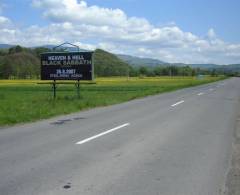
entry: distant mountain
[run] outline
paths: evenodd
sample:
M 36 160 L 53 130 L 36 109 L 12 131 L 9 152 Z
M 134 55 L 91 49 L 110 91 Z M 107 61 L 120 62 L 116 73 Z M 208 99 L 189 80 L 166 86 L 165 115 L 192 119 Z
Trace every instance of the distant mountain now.
M 211 64 L 193 64 L 177 63 L 166 63 L 162 65 L 169 66 L 183 67 L 188 66 L 192 68 L 197 68 L 209 70 L 207 69 L 216 69 L 220 67 L 221 67 L 221 65 Z
M 221 67 L 220 65 L 212 64 L 194 64 L 176 63 L 170 63 L 166 62 L 156 59 L 147 58 L 143 58 L 127 55 L 117 55 L 120 59 L 129 64 L 136 67 L 143 66 L 151 67 L 160 66 L 175 66 L 179 67 L 188 66 L 192 68 L 209 69 L 216 69 Z
M 190 66 L 192 68 L 199 68 L 203 70 L 210 70 L 210 71 L 215 69 L 216 70 L 219 72 L 226 73 L 236 73 L 236 72 L 240 73 L 240 64 L 234 64 L 224 65 L 208 64 L 191 64 L 187 65 Z
M 4 44 L 0 44 L 0 49 L 8 49 L 15 46 L 16 45 Z
M 227 67 L 233 69 L 239 69 L 240 68 L 240 64 L 232 64 L 228 65 L 224 65 L 223 67 Z
M 208 69 L 216 69 L 220 67 L 221 67 L 221 65 L 211 64 L 188 64 L 189 66 L 193 68 Z
M 162 66 L 174 66 L 181 67 L 188 66 L 192 68 L 199 68 L 203 70 L 211 70 L 215 69 L 224 73 L 224 72 L 229 73 L 234 73 L 239 72 L 240 74 L 240 64 L 221 65 L 213 64 L 194 64 L 176 63 L 170 63 L 155 59 L 147 58 L 143 58 L 126 55 L 117 55 L 120 59 L 132 66 L 138 67 L 143 66 L 151 67 Z
M 232 64 L 228 65 L 224 65 L 219 67 L 219 70 L 223 70 L 222 71 L 234 73 L 235 72 L 240 72 L 240 64 Z
M 118 54 L 117 57 L 121 59 L 123 61 L 129 64 L 129 65 L 137 67 L 142 66 L 146 66 L 153 67 L 165 64 L 167 64 L 167 63 L 160 60 L 148 58 L 142 58 L 128 55 L 124 55 Z

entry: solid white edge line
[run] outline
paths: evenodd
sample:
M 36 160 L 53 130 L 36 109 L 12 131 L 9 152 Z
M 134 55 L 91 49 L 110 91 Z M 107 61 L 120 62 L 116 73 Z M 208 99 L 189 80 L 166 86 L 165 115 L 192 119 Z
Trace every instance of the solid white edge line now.
M 180 101 L 170 106 L 173 107 L 174 107 L 185 102 L 183 99 L 182 101 Z
M 130 125 L 130 123 L 126 123 L 124 124 L 114 128 L 101 133 L 88 138 L 78 142 L 75 144 L 80 145 L 86 143 L 97 138 L 113 132 L 117 130 Z

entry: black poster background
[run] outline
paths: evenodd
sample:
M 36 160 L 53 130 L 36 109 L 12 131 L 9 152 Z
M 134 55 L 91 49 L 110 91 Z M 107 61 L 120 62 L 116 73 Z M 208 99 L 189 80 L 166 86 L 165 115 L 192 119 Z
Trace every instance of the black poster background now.
M 41 80 L 92 80 L 93 78 L 93 60 L 92 58 L 93 52 L 50 52 L 48 53 L 42 53 L 41 56 Z M 53 60 L 50 59 L 55 59 Z M 73 63 L 70 62 L 75 62 Z

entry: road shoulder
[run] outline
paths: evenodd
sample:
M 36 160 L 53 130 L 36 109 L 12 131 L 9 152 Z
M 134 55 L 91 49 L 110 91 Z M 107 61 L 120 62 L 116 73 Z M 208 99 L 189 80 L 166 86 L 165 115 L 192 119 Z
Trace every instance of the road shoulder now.
M 229 170 L 227 174 L 225 189 L 224 195 L 239 195 L 240 193 L 240 111 L 236 122 L 236 126 L 234 134 L 234 139 L 232 151 L 232 157 Z

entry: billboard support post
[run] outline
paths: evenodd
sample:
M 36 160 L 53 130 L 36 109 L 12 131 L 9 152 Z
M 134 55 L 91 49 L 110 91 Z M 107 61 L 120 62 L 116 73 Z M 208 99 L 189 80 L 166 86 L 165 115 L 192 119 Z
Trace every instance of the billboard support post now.
M 78 80 L 76 85 L 77 87 L 77 96 L 79 100 L 80 98 L 80 80 Z
M 53 96 L 55 100 L 56 98 L 56 80 L 54 80 L 53 83 L 53 88 L 52 86 L 53 90 Z

